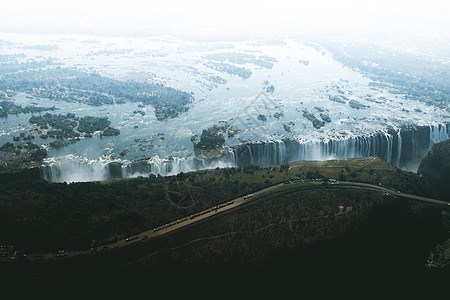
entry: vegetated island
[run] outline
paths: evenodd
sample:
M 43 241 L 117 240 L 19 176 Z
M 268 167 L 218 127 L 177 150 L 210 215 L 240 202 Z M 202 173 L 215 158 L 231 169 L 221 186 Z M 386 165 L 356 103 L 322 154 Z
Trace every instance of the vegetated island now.
M 5 173 L 10 173 L 37 167 L 42 163 L 43 159 L 47 157 L 47 147 L 62 148 L 79 141 L 81 137 L 90 138 L 94 132 L 100 132 L 100 137 L 115 136 L 120 134 L 120 130 L 109 126 L 111 122 L 105 117 L 98 117 L 88 116 L 80 118 L 76 117 L 72 112 L 65 115 L 47 113 L 43 115 L 34 115 L 29 118 L 29 123 L 38 126 L 26 132 L 22 132 L 17 136 L 13 136 L 12 143 L 8 142 L 0 147 L 0 156 L 2 163 L 0 166 L 0 174 Z M 47 144 L 40 145 L 30 142 L 38 138 L 51 141 Z
M 348 104 L 349 104 L 349 106 L 355 109 L 360 109 L 365 108 L 370 106 L 367 106 L 355 100 L 350 100 Z
M 323 121 L 328 122 L 328 123 L 331 122 L 331 119 L 328 114 L 324 113 L 321 113 L 320 116 L 321 117 Z
M 56 67 L 42 70 L 33 70 L 9 74 L 1 76 L 0 81 L 0 86 L 4 87 L 9 90 L 24 92 L 39 98 L 56 99 L 71 102 L 77 102 L 84 103 L 89 105 L 98 106 L 106 104 L 123 103 L 124 101 L 141 102 L 146 105 L 152 105 L 155 110 L 155 115 L 159 121 L 177 117 L 179 114 L 188 110 L 193 98 L 191 94 L 155 83 L 128 81 L 121 81 L 105 77 L 95 73 L 89 73 L 74 69 Z
M 333 102 L 341 103 L 342 104 L 346 104 L 346 102 L 348 99 L 348 98 L 342 95 L 329 95 L 329 100 Z
M 216 62 L 210 61 L 206 63 L 205 64 L 206 67 L 216 70 L 220 72 L 227 73 L 231 75 L 235 75 L 240 77 L 244 79 L 248 78 L 252 75 L 252 71 L 246 68 L 242 67 L 238 67 L 234 65 L 224 62 Z
M 38 113 L 46 111 L 54 111 L 57 109 L 53 106 L 54 107 L 49 107 L 29 106 L 23 107 L 19 105 L 14 104 L 14 102 L 5 100 L 0 102 L 0 118 L 5 118 L 9 115 L 17 115 L 23 113 L 25 114 L 30 113 Z M 0 91 L 0 100 L 1 98 L 2 93 Z
M 258 57 L 256 55 L 247 53 L 227 52 L 223 52 L 219 53 L 216 53 L 206 56 L 207 59 L 215 61 L 224 62 L 229 61 L 227 62 L 238 64 L 240 65 L 245 64 L 253 64 L 262 67 L 270 69 L 272 68 L 274 63 L 279 62 L 276 58 L 265 55 L 262 55 Z
M 202 156 L 208 158 L 217 158 L 222 156 L 225 144 L 225 135 L 229 130 L 229 134 L 233 135 L 236 132 L 227 124 L 222 126 L 214 125 L 208 128 L 203 130 L 200 136 L 200 139 L 197 143 L 198 136 L 196 135 L 192 136 L 190 140 L 193 144 L 195 154 L 198 156 Z
M 314 128 L 319 129 L 326 124 L 324 123 L 326 122 L 318 120 L 313 113 L 309 113 L 306 109 L 304 110 L 303 111 L 303 117 L 311 121 Z
M 100 131 L 102 136 L 111 136 L 120 134 L 120 130 L 109 127 L 111 123 L 107 117 L 101 117 L 87 116 L 80 118 L 76 117 L 74 113 L 68 113 L 65 115 L 57 115 L 46 113 L 45 115 L 39 116 L 33 116 L 29 119 L 29 123 L 38 125 L 41 130 L 46 131 L 40 138 L 46 138 L 71 139 L 75 140 L 80 138 L 81 134 L 79 133 L 84 133 L 84 137 L 91 137 L 94 132 Z M 73 131 L 76 127 L 78 132 Z M 62 145 L 60 142 L 58 145 Z
M 0 146 L 0 174 L 9 173 L 14 173 L 23 170 L 27 170 L 37 168 L 43 160 L 43 159 L 47 157 L 47 150 L 34 143 L 27 139 L 22 142 L 18 143 L 14 143 L 8 142 Z

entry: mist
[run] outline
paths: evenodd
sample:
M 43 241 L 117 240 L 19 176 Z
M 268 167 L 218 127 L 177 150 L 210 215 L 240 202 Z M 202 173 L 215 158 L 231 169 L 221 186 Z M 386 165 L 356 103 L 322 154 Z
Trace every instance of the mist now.
M 134 37 L 167 35 L 181 38 L 227 40 L 227 39 L 293 37 L 305 35 L 364 35 L 390 32 L 416 34 L 432 36 L 437 35 L 444 39 L 449 37 L 450 22 L 448 18 L 450 11 L 450 3 L 442 1 L 358 1 L 354 0 L 336 1 L 325 0 L 315 1 L 230 1 L 205 1 L 201 0 L 189 1 L 172 0 L 168 1 L 99 1 L 75 0 L 63 1 L 48 0 L 40 1 L 27 1 L 7 0 L 2 2 L 2 9 L 0 13 L 0 32 L 85 34 Z
M 365 2 L 354 0 L 280 1 L 180 1 L 106 1 L 68 0 L 19 1 L 5 0 L 0 11 L 0 57 L 4 60 L 1 78 L 6 89 L 0 95 L 9 100 L 7 90 L 17 90 L 16 105 L 41 105 L 56 106 L 60 113 L 77 113 L 77 117 L 108 117 L 116 135 L 103 138 L 89 133 L 72 143 L 57 141 L 52 146 L 45 134 L 34 137 L 49 151 L 42 168 L 44 176 L 49 181 L 103 180 L 107 178 L 131 177 L 149 173 L 168 175 L 208 168 L 274 164 L 304 159 L 322 160 L 336 158 L 378 156 L 395 166 L 414 171 L 433 144 L 448 138 L 448 92 L 450 53 L 450 3 L 438 1 L 377 1 Z M 206 129 L 221 122 L 236 126 L 240 136 L 231 135 L 215 157 L 194 151 L 198 136 Z M 24 122 L 33 133 L 32 123 L 23 116 L 23 120 L 10 118 L 2 121 L 4 130 L 0 132 L 0 144 L 20 140 Z M 249 108 L 263 90 L 274 100 L 273 110 L 261 112 L 262 102 Z M 419 140 L 409 137 L 411 124 L 426 131 Z M 161 98 L 141 97 L 149 91 L 162 94 Z M 52 86 L 55 81 L 68 90 L 63 93 Z M 92 86 L 92 73 L 100 83 Z M 53 102 L 54 98 L 65 100 L 64 104 Z M 123 81 L 137 84 L 123 86 Z M 43 84 L 42 77 L 52 85 Z

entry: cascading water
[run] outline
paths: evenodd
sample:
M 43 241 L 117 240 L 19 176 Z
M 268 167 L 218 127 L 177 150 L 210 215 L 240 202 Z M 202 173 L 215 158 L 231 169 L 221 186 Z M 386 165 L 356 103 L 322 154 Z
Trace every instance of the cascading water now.
M 239 151 L 236 151 L 237 157 L 237 166 L 253 164 L 263 165 L 264 164 L 280 164 L 300 160 L 319 160 L 352 158 L 378 156 L 395 166 L 412 171 L 416 171 L 420 162 L 426 155 L 434 143 L 449 139 L 449 134 L 447 126 L 439 125 L 432 125 L 434 126 L 411 128 L 397 131 L 391 130 L 370 136 L 358 137 L 352 137 L 345 139 L 332 139 L 327 141 L 311 142 L 303 142 L 295 140 L 277 141 L 264 142 L 249 144 L 245 144 L 245 148 L 238 146 Z
M 157 157 L 147 160 L 136 162 L 121 161 L 121 160 L 104 157 L 97 160 L 89 160 L 83 157 L 70 155 L 56 159 L 48 159 L 41 169 L 42 178 L 48 181 L 57 182 L 69 182 L 98 181 L 105 180 L 109 178 L 131 178 L 141 176 L 147 177 L 151 174 L 164 176 L 175 175 L 183 172 L 187 172 L 205 169 L 223 168 L 236 166 L 235 155 L 234 151 L 226 151 L 222 157 L 216 159 L 196 158 L 184 158 L 174 157 L 169 159 L 165 159 Z
M 386 160 L 389 164 L 412 171 L 416 171 L 420 162 L 426 155 L 434 143 L 449 139 L 449 124 L 446 125 L 435 125 L 382 132 L 371 136 L 351 137 L 344 139 L 333 139 L 314 142 L 313 141 L 285 140 L 242 144 L 228 149 L 221 157 L 213 159 L 194 157 L 183 158 L 175 157 L 167 159 L 157 157 L 137 162 L 131 162 L 103 157 L 97 160 L 89 160 L 82 157 L 71 155 L 59 159 L 51 158 L 40 168 L 42 176 L 45 180 L 57 182 L 92 181 L 104 180 L 110 178 L 125 178 L 141 176 L 152 174 L 164 176 L 205 169 L 246 166 L 253 164 L 257 165 L 280 164 L 301 160 L 315 160 L 338 159 L 377 156 Z
M 84 157 L 72 155 L 68 155 L 63 158 L 57 160 L 53 159 L 47 160 L 46 165 L 41 168 L 41 171 L 43 179 L 54 182 L 64 182 L 95 181 L 108 179 L 110 177 L 109 166 L 104 159 L 94 160 L 90 160 Z
M 400 132 L 400 131 L 401 130 L 397 131 L 397 136 L 396 134 L 397 140 L 397 147 L 396 160 L 394 165 L 397 167 L 401 166 L 400 165 L 400 161 L 402 146 L 402 140 Z

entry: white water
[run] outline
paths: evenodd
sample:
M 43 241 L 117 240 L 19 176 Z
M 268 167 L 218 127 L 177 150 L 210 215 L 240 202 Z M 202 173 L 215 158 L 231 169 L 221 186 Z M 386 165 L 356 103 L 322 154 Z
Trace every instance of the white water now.
M 309 142 L 289 141 L 288 147 L 284 141 L 271 141 L 264 143 L 247 144 L 244 148 L 245 152 L 238 153 L 237 148 L 231 149 L 218 159 L 182 158 L 162 159 L 158 157 L 135 164 L 126 161 L 110 160 L 104 158 L 99 160 L 77 159 L 70 155 L 55 162 L 48 162 L 42 169 L 45 179 L 58 182 L 89 181 L 102 180 L 112 177 L 110 163 L 118 161 L 121 170 L 120 177 L 128 177 L 147 176 L 151 174 L 166 176 L 196 170 L 243 166 L 247 164 L 265 165 L 272 164 L 280 164 L 300 160 L 321 160 L 380 156 L 390 164 L 415 172 L 420 162 L 434 143 L 449 139 L 449 133 L 446 126 L 428 126 L 429 140 L 425 149 L 417 149 L 416 145 L 419 131 L 413 130 L 411 142 L 413 146 L 409 155 L 405 159 L 405 149 L 402 145 L 401 131 L 395 132 L 398 147 L 394 147 L 394 136 L 389 133 L 381 133 L 375 136 L 356 138 L 351 138 L 343 140 L 330 140 L 326 142 Z M 396 160 L 391 160 L 394 155 Z M 297 153 L 294 148 L 298 148 Z
M 61 149 L 55 149 L 48 146 L 53 139 L 40 139 L 38 134 L 33 142 L 47 148 L 49 157 L 42 168 L 44 178 L 53 181 L 85 181 L 102 180 L 112 177 L 133 177 L 151 174 L 169 175 L 201 169 L 237 166 L 248 164 L 278 164 L 300 159 L 317 160 L 352 157 L 380 156 L 393 165 L 415 171 L 420 160 L 434 143 L 448 138 L 448 133 L 437 126 L 449 121 L 449 112 L 409 99 L 405 95 L 392 94 L 385 89 L 371 85 L 372 80 L 334 60 L 332 54 L 302 41 L 289 39 L 277 44 L 238 41 L 225 43 L 184 41 L 155 38 L 151 39 L 130 39 L 81 36 L 43 36 L 11 35 L 0 33 L 0 39 L 17 43 L 20 47 L 0 47 L 0 54 L 24 53 L 23 61 L 40 57 L 53 58 L 64 67 L 74 67 L 121 80 L 142 80 L 161 83 L 188 92 L 193 92 L 195 100 L 189 110 L 178 117 L 160 122 L 155 118 L 153 106 L 139 107 L 139 103 L 114 104 L 97 107 L 42 98 L 29 99 L 27 94 L 19 93 L 13 100 L 19 105 L 55 106 L 60 114 L 75 113 L 78 118 L 88 115 L 106 117 L 111 121 L 111 126 L 120 130 L 120 136 L 101 138 L 98 134 Z M 225 144 L 227 149 L 221 158 L 214 160 L 196 158 L 190 138 L 194 135 L 200 135 L 203 130 L 224 120 L 239 131 L 235 138 L 226 138 Z M 208 55 L 221 52 L 246 53 L 277 58 L 270 70 L 250 63 L 236 66 L 251 69 L 252 75 L 245 79 L 206 67 Z M 31 132 L 34 128 L 28 121 L 30 115 L 21 114 L 0 120 L 0 146 L 23 132 Z M 399 130 L 409 126 L 425 126 L 430 128 L 428 137 L 402 138 Z M 332 119 L 320 129 L 314 128 L 309 120 L 303 117 L 304 109 L 318 117 L 322 110 Z M 355 109 L 346 104 L 329 101 L 329 95 L 341 95 L 367 106 L 362 109 Z M 29 47 L 36 41 L 58 45 L 57 51 L 40 51 Z M 267 87 L 266 82 L 275 87 L 274 92 L 265 96 L 260 93 Z M 210 79 L 218 76 L 227 81 L 219 85 Z M 268 119 L 263 122 L 256 117 L 261 113 Z M 145 115 L 135 114 L 136 109 L 144 111 Z M 301 61 L 310 61 L 306 67 Z M 95 43 L 85 42 L 95 39 Z M 274 117 L 277 112 L 282 117 Z

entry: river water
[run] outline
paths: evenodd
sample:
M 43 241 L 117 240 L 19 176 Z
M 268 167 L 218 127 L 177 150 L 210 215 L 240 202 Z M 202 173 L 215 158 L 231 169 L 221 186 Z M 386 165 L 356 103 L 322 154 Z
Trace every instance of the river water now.
M 152 106 L 140 108 L 138 103 L 115 104 L 98 107 L 32 97 L 20 92 L 14 98 L 14 102 L 23 106 L 34 105 L 57 108 L 56 113 L 75 113 L 76 117 L 91 116 L 106 116 L 111 122 L 111 126 L 120 130 L 120 136 L 102 138 L 98 132 L 91 138 L 82 138 L 79 142 L 60 149 L 48 148 L 48 157 L 43 168 L 44 178 L 54 181 L 86 181 L 107 179 L 112 176 L 108 164 L 116 161 L 122 169 L 120 177 L 146 175 L 151 172 L 164 175 L 201 168 L 237 166 L 236 147 L 245 143 L 252 144 L 271 141 L 294 140 L 301 144 L 316 144 L 372 136 L 398 130 L 411 125 L 438 128 L 449 120 L 448 112 L 382 89 L 370 86 L 370 79 L 334 60 L 332 53 L 300 40 L 284 40 L 279 43 L 244 41 L 222 43 L 182 41 L 164 38 L 138 39 L 104 38 L 84 36 L 29 36 L 14 34 L 2 34 L 1 39 L 15 43 L 0 47 L 0 54 L 25 53 L 25 59 L 52 58 L 64 67 L 72 67 L 121 80 L 135 80 L 157 82 L 188 92 L 193 92 L 194 100 L 188 111 L 173 119 L 157 121 Z M 194 135 L 200 135 L 203 129 L 226 122 L 239 130 L 235 137 L 226 139 L 226 145 L 229 149 L 221 159 L 200 162 L 196 160 L 190 138 Z M 207 55 L 229 52 L 251 54 L 257 57 L 267 56 L 277 59 L 272 68 L 265 68 L 252 63 L 236 65 L 251 70 L 253 74 L 247 79 L 208 68 Z M 29 113 L 0 119 L 0 145 L 12 141 L 12 137 L 36 127 L 28 123 Z M 309 120 L 303 117 L 304 110 L 314 114 L 319 120 L 320 110 L 329 115 L 331 122 L 317 130 Z M 349 100 L 355 100 L 367 107 L 354 109 L 350 105 L 330 101 L 328 95 L 343 95 Z M 153 166 L 130 172 L 129 164 L 143 161 Z M 38 50 L 31 46 L 38 44 L 56 45 L 56 50 Z M 46 147 L 53 139 L 40 139 L 37 135 L 33 142 Z M 448 138 L 448 132 L 439 132 L 432 143 Z M 220 76 L 226 83 L 217 85 L 210 76 Z M 274 85 L 274 93 L 265 92 L 266 86 Z M 320 159 L 327 158 L 318 153 L 307 157 Z M 262 121 L 256 117 L 262 113 L 268 120 Z M 135 110 L 143 110 L 146 115 L 134 114 Z

